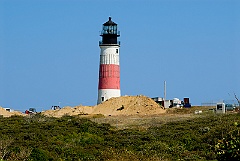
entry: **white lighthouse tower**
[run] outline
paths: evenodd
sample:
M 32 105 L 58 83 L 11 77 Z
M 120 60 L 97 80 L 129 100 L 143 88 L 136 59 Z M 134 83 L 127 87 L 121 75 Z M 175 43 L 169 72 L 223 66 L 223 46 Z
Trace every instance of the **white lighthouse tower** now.
M 117 29 L 117 24 L 112 21 L 110 16 L 107 22 L 103 24 L 103 28 L 101 32 L 102 39 L 103 40 L 99 42 L 99 46 L 101 50 L 100 55 L 99 79 L 98 90 L 98 99 L 97 103 L 99 104 L 112 97 L 118 97 L 121 95 L 120 90 L 120 71 L 119 58 L 119 54 L 120 42 L 116 40 L 118 39 L 116 38 L 120 36 L 120 32 Z

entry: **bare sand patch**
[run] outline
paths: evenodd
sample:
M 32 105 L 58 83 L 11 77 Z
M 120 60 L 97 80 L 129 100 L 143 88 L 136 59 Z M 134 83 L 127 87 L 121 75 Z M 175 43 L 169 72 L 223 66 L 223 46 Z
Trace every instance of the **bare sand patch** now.
M 41 113 L 44 115 L 54 117 L 61 117 L 65 115 L 73 116 L 76 115 L 87 115 L 92 113 L 93 107 L 94 106 L 80 106 L 82 105 L 73 107 L 67 106 L 61 109 L 55 110 L 48 110 Z
M 98 105 L 94 106 L 80 106 L 70 107 L 68 106 L 58 110 L 48 110 L 41 113 L 47 116 L 60 117 L 64 115 L 74 116 L 75 115 L 92 115 L 101 114 L 105 116 L 109 116 L 128 115 L 138 115 L 142 116 L 145 115 L 149 115 L 162 114 L 166 112 L 161 106 L 148 97 L 140 95 L 141 96 L 124 96 L 112 98 Z
M 4 117 L 9 117 L 14 115 L 18 115 L 23 116 L 24 114 L 18 111 L 14 111 L 10 112 L 5 110 L 4 108 L 0 107 L 0 115 L 2 115 Z

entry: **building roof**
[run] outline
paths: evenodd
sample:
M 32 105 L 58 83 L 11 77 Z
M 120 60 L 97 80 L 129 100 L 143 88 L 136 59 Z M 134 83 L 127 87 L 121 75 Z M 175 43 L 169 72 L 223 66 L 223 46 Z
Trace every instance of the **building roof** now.
M 106 26 L 109 26 L 118 25 L 110 19 L 112 18 L 110 17 L 109 16 L 109 21 L 108 21 L 102 25 Z

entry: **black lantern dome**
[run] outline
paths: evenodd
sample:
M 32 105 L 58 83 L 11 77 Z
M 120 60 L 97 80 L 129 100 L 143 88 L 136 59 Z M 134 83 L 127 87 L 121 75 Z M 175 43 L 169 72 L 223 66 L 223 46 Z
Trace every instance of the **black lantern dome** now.
M 112 21 L 110 16 L 109 19 L 106 23 L 103 24 L 103 28 L 101 32 L 101 35 L 99 36 L 102 36 L 102 41 L 100 41 L 100 45 L 120 45 L 120 42 L 117 41 L 117 37 L 121 36 L 120 35 L 120 33 L 117 29 L 117 24 Z

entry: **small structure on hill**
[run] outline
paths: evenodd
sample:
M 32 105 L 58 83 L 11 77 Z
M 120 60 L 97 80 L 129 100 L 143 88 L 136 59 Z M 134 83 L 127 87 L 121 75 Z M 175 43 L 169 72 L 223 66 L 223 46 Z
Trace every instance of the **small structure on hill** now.
M 189 98 L 185 97 L 187 98 L 183 98 L 185 99 L 182 101 L 178 98 L 174 98 L 171 100 L 165 100 L 164 98 L 160 97 L 156 97 L 152 98 L 154 101 L 165 108 L 178 108 L 183 107 L 187 108 L 191 107 L 191 102 L 190 104 Z
M 225 113 L 229 111 L 234 111 L 236 107 L 234 104 L 225 103 L 223 102 L 219 102 L 221 103 L 217 103 L 216 106 L 216 113 Z

